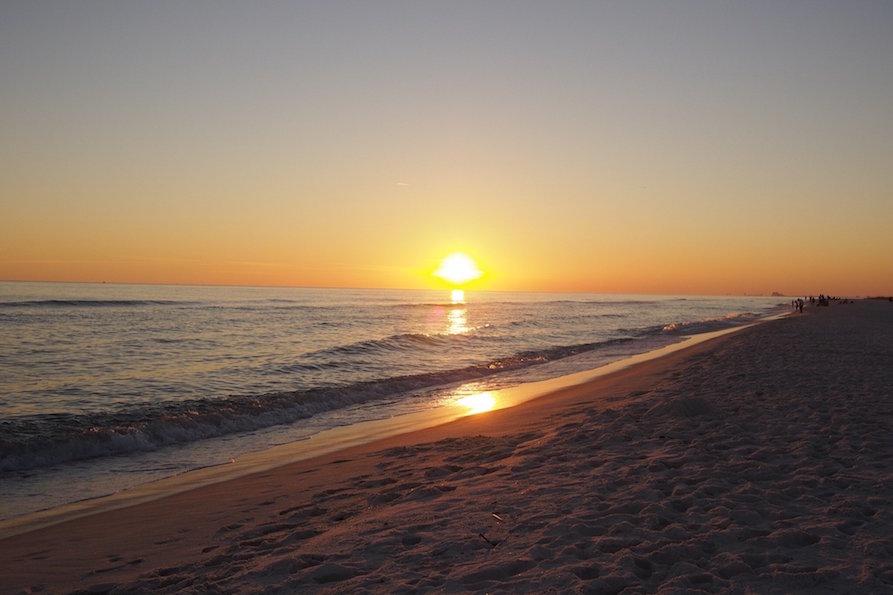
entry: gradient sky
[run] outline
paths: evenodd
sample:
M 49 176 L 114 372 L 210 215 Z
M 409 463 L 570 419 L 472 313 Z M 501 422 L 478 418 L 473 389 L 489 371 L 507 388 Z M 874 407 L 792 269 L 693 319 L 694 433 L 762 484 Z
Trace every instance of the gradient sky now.
M 893 2 L 689 2 L 422 2 L 0 1 L 0 279 L 253 284 L 360 287 L 432 287 L 437 261 L 456 249 L 469 253 L 484 270 L 481 288 L 679 293 L 830 293 L 850 296 L 893 292 Z

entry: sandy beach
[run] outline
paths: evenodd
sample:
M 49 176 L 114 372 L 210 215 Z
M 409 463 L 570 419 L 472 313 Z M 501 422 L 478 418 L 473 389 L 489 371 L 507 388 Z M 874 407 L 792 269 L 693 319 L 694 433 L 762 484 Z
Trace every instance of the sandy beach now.
M 3 592 L 348 592 L 353 593 L 476 592 L 636 593 L 641 592 L 893 592 L 893 303 L 861 301 L 819 308 L 749 328 L 511 408 L 486 413 L 128 507 L 92 515 L 0 540 Z

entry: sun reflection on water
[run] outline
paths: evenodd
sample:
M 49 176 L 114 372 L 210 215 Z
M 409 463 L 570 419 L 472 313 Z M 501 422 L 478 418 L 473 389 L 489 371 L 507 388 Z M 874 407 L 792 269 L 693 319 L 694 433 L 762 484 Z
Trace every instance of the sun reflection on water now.
M 496 399 L 489 391 L 466 396 L 456 401 L 456 404 L 468 408 L 468 414 L 471 415 L 485 412 L 494 409 L 496 404 Z
M 451 302 L 453 306 L 447 313 L 448 333 L 452 335 L 459 334 L 464 334 L 469 332 L 464 291 L 460 289 L 455 289 L 451 291 Z
M 448 332 L 451 334 L 463 334 L 468 332 L 466 311 L 464 307 L 460 308 L 454 308 L 449 311 L 447 315 L 449 327 Z

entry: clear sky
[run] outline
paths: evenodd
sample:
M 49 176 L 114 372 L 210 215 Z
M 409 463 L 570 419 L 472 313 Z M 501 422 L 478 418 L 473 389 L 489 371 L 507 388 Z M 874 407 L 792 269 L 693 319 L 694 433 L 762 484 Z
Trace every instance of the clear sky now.
M 456 249 L 470 254 L 486 274 L 476 282 L 480 288 L 680 293 L 831 293 L 849 296 L 893 292 L 893 1 L 524 2 L 487 0 L 438 2 L 9 1 L 0 2 L 0 279 L 17 279 L 367 287 L 432 287 L 439 260 Z

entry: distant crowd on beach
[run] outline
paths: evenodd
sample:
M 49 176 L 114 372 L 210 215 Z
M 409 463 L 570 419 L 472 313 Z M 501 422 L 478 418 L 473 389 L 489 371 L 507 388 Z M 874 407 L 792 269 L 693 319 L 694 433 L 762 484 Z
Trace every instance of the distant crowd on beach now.
M 802 298 L 798 298 L 792 301 L 792 308 L 802 313 L 804 308 L 807 303 L 811 306 L 822 306 L 827 307 L 832 303 L 843 304 L 847 304 L 852 301 L 846 298 L 826 296 L 822 293 L 818 297 L 810 296 L 806 299 Z

